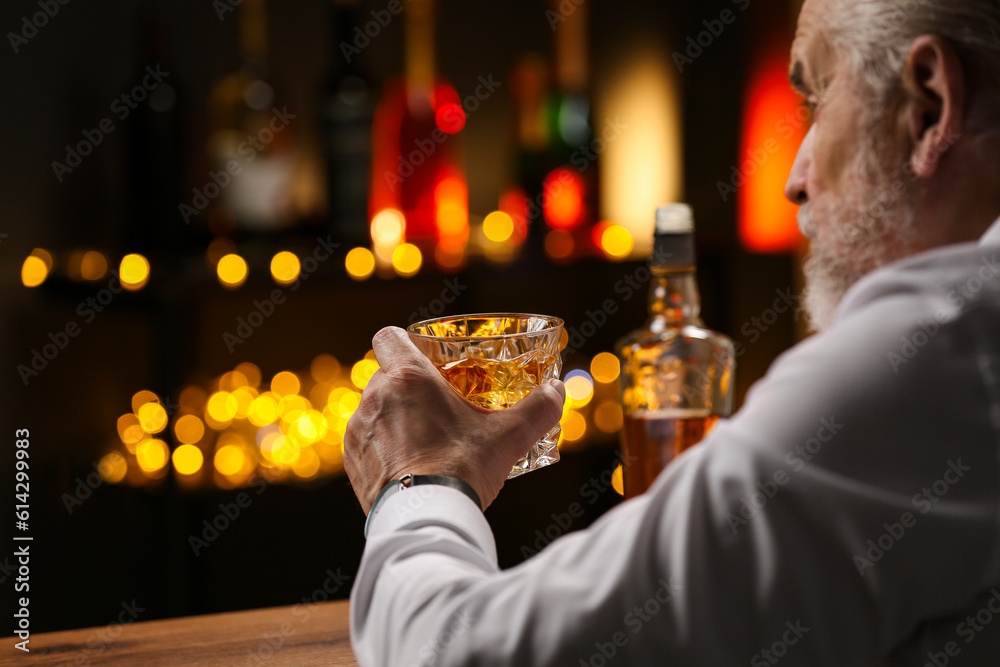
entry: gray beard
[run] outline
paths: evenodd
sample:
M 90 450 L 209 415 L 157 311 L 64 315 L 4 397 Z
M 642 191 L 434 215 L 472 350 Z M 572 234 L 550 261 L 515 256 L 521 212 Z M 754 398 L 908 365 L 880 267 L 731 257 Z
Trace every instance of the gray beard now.
M 821 207 L 811 204 L 804 204 L 799 212 L 799 225 L 803 233 L 813 239 L 804 267 L 806 287 L 803 299 L 811 330 L 819 332 L 827 330 L 834 324 L 838 308 L 848 290 L 870 272 L 918 251 L 911 179 L 907 179 L 902 165 L 879 164 L 879 147 L 869 145 L 858 152 L 845 178 L 846 192 L 850 193 Z M 816 220 L 824 231 L 821 236 L 816 236 Z

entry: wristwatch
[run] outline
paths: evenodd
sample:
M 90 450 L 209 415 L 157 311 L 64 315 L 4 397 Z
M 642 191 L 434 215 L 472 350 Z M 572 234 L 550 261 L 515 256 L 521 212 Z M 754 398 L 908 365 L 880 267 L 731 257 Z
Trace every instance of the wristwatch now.
M 482 504 L 480 498 L 472 487 L 458 478 L 440 475 L 417 475 L 407 474 L 396 480 L 392 480 L 384 486 L 376 497 L 367 518 L 364 531 L 365 537 L 367 539 L 371 523 L 379 510 L 386 500 L 397 493 L 413 486 L 426 485 L 438 485 L 450 487 L 462 492 L 468 497 L 482 510 Z

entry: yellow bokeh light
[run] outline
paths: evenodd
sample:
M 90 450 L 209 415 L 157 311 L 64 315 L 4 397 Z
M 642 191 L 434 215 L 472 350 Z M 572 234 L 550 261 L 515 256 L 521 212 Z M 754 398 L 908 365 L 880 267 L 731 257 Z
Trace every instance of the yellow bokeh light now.
M 236 246 L 229 238 L 223 237 L 218 237 L 211 241 L 206 251 L 206 261 L 209 267 L 216 267 L 222 257 L 236 251 Z
M 394 245 L 399 243 L 403 240 L 405 232 L 405 217 L 401 212 L 395 209 L 384 209 L 374 216 L 371 223 L 371 234 L 373 242 L 377 245 Z
M 418 273 L 422 263 L 422 254 L 418 247 L 412 244 L 405 243 L 396 247 L 392 253 L 392 264 L 395 271 L 400 275 L 406 277 L 412 276 Z
M 137 414 L 140 408 L 147 403 L 152 402 L 160 403 L 159 398 L 154 392 L 147 390 L 141 390 L 134 394 L 131 400 L 132 411 Z
M 248 264 L 240 255 L 231 253 L 223 256 L 219 261 L 216 268 L 217 275 L 220 282 L 223 286 L 232 289 L 243 285 L 247 278 L 248 274 Z
M 141 442 L 137 445 L 136 452 L 136 457 L 139 467 L 145 472 L 149 473 L 161 470 L 167 463 L 169 456 L 169 449 L 164 441 L 157 439 L 149 439 Z
M 107 261 L 102 253 L 95 251 L 88 251 L 83 254 L 80 264 L 80 276 L 85 280 L 91 281 L 98 280 L 103 277 L 107 272 L 108 266 Z
M 248 411 L 248 417 L 252 424 L 259 427 L 274 423 L 278 418 L 278 403 L 272 393 L 268 392 L 259 396 L 253 400 Z
M 361 389 L 365 388 L 373 375 L 380 368 L 376 361 L 369 359 L 363 359 L 355 363 L 351 371 L 351 379 L 355 386 Z
M 129 413 L 118 418 L 117 425 L 117 430 L 122 441 L 129 447 L 129 451 L 133 451 L 135 445 L 142 439 L 145 434 L 138 417 L 135 414 Z
M 281 398 L 278 404 L 278 414 L 284 422 L 292 423 L 299 419 L 305 411 L 311 407 L 306 399 L 298 395 L 292 394 Z
M 623 422 L 623 416 L 621 407 L 616 400 L 610 400 L 599 403 L 594 410 L 593 417 L 594 425 L 601 431 L 607 433 L 613 433 L 621 429 Z
M 278 373 L 272 378 L 270 386 L 271 391 L 278 396 L 293 395 L 297 394 L 301 386 L 298 376 L 289 371 L 283 371 Z
M 273 278 L 278 284 L 287 285 L 292 283 L 299 278 L 301 270 L 301 263 L 297 255 L 289 251 L 280 251 L 273 256 L 270 263 L 270 271 Z
M 257 397 L 257 391 L 248 387 L 240 387 L 232 392 L 233 397 L 237 400 L 237 409 L 235 417 L 241 419 L 247 418 L 251 404 Z
M 571 411 L 565 415 L 562 421 L 562 432 L 564 439 L 568 442 L 573 442 L 582 438 L 586 431 L 586 419 L 579 412 Z
M 483 222 L 483 230 L 486 237 L 491 241 L 499 243 L 508 241 L 512 236 L 514 229 L 514 225 L 512 217 L 507 213 L 500 211 L 495 211 L 486 216 Z
M 218 387 L 220 390 L 232 392 L 239 388 L 244 387 L 248 385 L 248 379 L 242 372 L 234 370 L 223 374 L 219 379 Z
M 318 473 L 320 465 L 320 460 L 316 453 L 311 450 L 303 450 L 297 460 L 292 467 L 294 474 L 303 479 L 310 479 Z
M 202 467 L 204 460 L 204 456 L 201 450 L 196 446 L 192 444 L 183 444 L 173 451 L 172 460 L 174 468 L 178 473 L 186 475 L 192 475 L 198 472 Z
M 328 382 L 334 380 L 340 372 L 341 368 L 340 362 L 332 355 L 323 353 L 317 356 L 312 361 L 310 367 L 310 374 L 316 382 Z
M 194 415 L 184 415 L 176 420 L 174 424 L 174 433 L 178 442 L 185 444 L 193 444 L 198 442 L 202 439 L 205 429 L 204 424 L 200 418 Z
M 601 248 L 609 258 L 619 259 L 627 257 L 632 251 L 634 247 L 634 241 L 632 236 L 628 229 L 619 225 L 612 224 L 605 229 L 601 237 Z
M 147 433 L 151 434 L 160 432 L 165 428 L 168 419 L 166 411 L 159 403 L 150 402 L 141 406 L 137 414 L 138 419 L 143 430 Z
M 102 457 L 98 464 L 98 471 L 104 481 L 110 483 L 117 483 L 123 480 L 127 472 L 127 463 L 124 457 L 118 452 L 110 452 Z
M 263 457 L 268 461 L 284 466 L 292 466 L 299 458 L 301 451 L 301 446 L 279 431 L 267 434 L 260 442 L 260 450 Z
M 611 353 L 603 352 L 595 356 L 590 365 L 590 370 L 593 377 L 596 381 L 604 383 L 610 383 L 615 381 L 620 375 L 620 362 L 617 356 Z
M 618 494 L 624 496 L 623 468 L 620 463 L 614 471 L 612 477 L 612 486 Z
M 246 462 L 246 457 L 242 448 L 236 445 L 229 444 L 219 448 L 214 457 L 214 466 L 217 471 L 223 475 L 228 476 L 232 476 L 238 474 L 242 469 Z
M 349 419 L 360 405 L 361 394 L 357 392 L 350 392 L 345 394 L 339 399 L 337 408 L 344 419 Z
M 134 291 L 140 289 L 146 285 L 149 279 L 150 273 L 150 265 L 147 259 L 140 254 L 126 254 L 121 261 L 119 269 L 119 277 L 123 287 L 128 290 Z
M 348 251 L 345 260 L 345 267 L 350 277 L 356 280 L 364 280 L 371 276 L 374 271 L 376 262 L 373 253 L 366 248 L 358 247 Z
M 243 362 L 236 366 L 234 371 L 242 374 L 245 379 L 245 384 L 240 386 L 248 386 L 254 388 L 259 387 L 262 377 L 261 372 L 258 366 L 251 362 Z
M 40 258 L 30 254 L 23 262 L 21 272 L 21 279 L 24 286 L 29 287 L 36 287 L 42 284 L 48 276 L 49 270 L 44 261 Z
M 206 415 L 216 422 L 224 424 L 229 422 L 235 417 L 238 407 L 237 399 L 230 393 L 225 391 L 220 391 L 212 394 L 209 398 L 206 405 Z
M 583 375 L 575 375 L 570 377 L 564 382 L 566 393 L 568 403 L 573 407 L 582 407 L 588 404 L 593 396 L 593 384 L 590 379 Z

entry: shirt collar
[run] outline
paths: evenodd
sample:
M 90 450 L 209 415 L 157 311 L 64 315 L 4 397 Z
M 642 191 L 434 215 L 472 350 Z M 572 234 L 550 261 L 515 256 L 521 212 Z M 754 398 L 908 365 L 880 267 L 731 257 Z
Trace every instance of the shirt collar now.
M 981 238 L 978 245 L 982 246 L 1000 245 L 1000 219 L 999 217 Z

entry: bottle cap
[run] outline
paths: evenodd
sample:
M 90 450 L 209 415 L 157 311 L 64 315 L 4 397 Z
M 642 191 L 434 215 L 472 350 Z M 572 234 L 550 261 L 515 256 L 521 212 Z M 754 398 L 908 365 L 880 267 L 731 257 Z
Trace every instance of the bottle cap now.
M 661 206 L 656 210 L 655 227 L 656 234 L 688 234 L 694 232 L 694 217 L 691 207 L 683 203 L 674 203 Z

